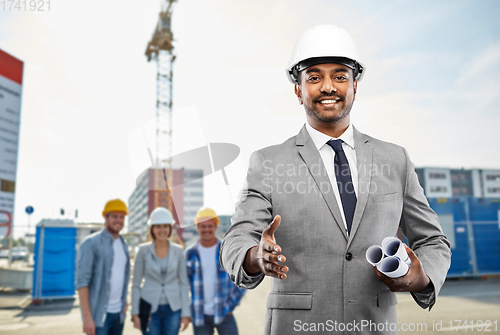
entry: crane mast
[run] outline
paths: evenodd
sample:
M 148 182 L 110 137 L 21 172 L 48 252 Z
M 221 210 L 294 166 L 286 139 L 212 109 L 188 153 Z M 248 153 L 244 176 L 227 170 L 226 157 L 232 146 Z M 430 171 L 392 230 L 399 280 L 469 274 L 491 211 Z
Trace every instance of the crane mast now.
M 156 146 L 155 159 L 163 168 L 152 171 L 155 175 L 155 182 L 154 191 L 149 191 L 154 193 L 154 207 L 161 206 L 168 208 L 172 213 L 176 222 L 179 222 L 173 203 L 171 191 L 168 186 L 168 181 L 173 180 L 173 174 L 171 158 L 172 154 L 172 119 L 173 89 L 172 85 L 173 73 L 173 65 L 176 57 L 173 52 L 173 34 L 171 28 L 171 21 L 173 5 L 177 0 L 161 0 L 161 4 L 159 16 L 156 26 L 145 52 L 148 61 L 155 61 L 157 66 L 156 89 L 156 135 L 155 133 Z M 180 227 L 177 223 L 173 232 L 173 236 Z
M 156 61 L 157 69 L 157 88 L 156 115 L 157 119 L 156 136 L 156 161 L 169 161 L 172 151 L 172 92 L 173 64 L 175 60 L 175 56 L 173 52 L 173 34 L 171 28 L 172 7 L 176 0 L 162 0 L 161 7 L 157 24 L 151 39 L 148 44 L 145 54 L 149 61 Z

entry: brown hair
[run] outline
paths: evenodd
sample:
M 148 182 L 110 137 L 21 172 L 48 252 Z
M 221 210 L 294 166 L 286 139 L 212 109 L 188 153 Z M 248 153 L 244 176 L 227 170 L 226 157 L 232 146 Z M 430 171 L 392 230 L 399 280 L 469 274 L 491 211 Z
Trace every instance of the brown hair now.
M 147 240 L 148 242 L 153 240 L 154 241 L 156 237 L 155 238 L 153 231 L 153 227 L 156 225 L 151 225 L 149 230 L 148 232 L 148 236 Z M 171 228 L 170 229 L 168 237 L 169 238 L 171 237 L 173 228 L 171 223 L 167 225 Z

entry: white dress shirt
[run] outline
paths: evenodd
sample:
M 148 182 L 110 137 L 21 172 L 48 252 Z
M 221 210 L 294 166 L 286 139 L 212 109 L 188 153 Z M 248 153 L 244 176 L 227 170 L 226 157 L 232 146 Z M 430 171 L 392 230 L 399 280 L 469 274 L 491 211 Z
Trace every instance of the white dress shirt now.
M 342 203 L 336 179 L 334 163 L 334 159 L 336 154 L 332 147 L 331 147 L 326 143 L 332 139 L 338 139 L 342 140 L 342 147 L 348 160 L 353 186 L 357 198 L 358 190 L 358 175 L 356 154 L 354 145 L 353 128 L 350 123 L 348 127 L 340 137 L 335 138 L 325 134 L 315 129 L 306 122 L 306 129 L 319 152 L 331 183 L 344 224 L 344 227 L 347 229 Z

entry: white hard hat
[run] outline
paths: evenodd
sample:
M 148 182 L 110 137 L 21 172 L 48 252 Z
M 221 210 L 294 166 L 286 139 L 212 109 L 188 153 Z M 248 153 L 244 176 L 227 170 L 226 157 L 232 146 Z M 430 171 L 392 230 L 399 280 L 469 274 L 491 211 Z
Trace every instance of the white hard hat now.
M 167 224 L 171 224 L 175 223 L 175 221 L 170 211 L 167 209 L 163 207 L 158 207 L 151 212 L 148 222 L 148 225 L 153 226 L 151 225 Z
M 359 82 L 365 73 L 365 66 L 361 63 L 354 40 L 345 30 L 334 25 L 326 24 L 322 24 L 309 29 L 302 34 L 295 44 L 289 64 L 286 70 L 288 79 L 294 84 L 297 83 L 296 74 L 307 67 L 317 64 L 326 63 L 337 63 L 345 65 L 355 70 L 357 66 L 357 74 L 355 78 Z M 336 58 L 335 61 L 326 58 L 332 58 Z M 303 64 L 305 60 L 309 60 Z M 299 64 L 299 68 L 295 67 Z

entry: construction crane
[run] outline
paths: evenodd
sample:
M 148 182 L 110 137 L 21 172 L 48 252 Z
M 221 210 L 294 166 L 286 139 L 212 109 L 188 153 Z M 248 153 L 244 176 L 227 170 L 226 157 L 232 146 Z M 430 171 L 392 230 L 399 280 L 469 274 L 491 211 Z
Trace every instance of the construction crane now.
M 156 160 L 160 161 L 171 158 L 172 146 L 172 120 L 171 116 L 172 106 L 172 88 L 173 66 L 175 59 L 173 52 L 173 36 L 171 28 L 171 20 L 173 5 L 176 0 L 161 0 L 161 7 L 157 24 L 151 39 L 148 44 L 145 54 L 147 57 L 148 61 L 154 60 L 157 64 L 157 90 L 156 113 L 157 120 L 156 137 Z
M 155 206 L 163 206 L 167 208 L 172 212 L 177 223 L 172 236 L 177 232 L 177 241 L 182 242 L 179 238 L 182 230 L 178 224 L 179 220 L 173 204 L 173 200 L 171 192 L 168 186 L 168 181 L 173 179 L 173 174 L 171 158 L 172 154 L 172 117 L 173 89 L 172 85 L 173 71 L 173 65 L 176 57 L 173 52 L 173 34 L 171 28 L 171 21 L 173 5 L 178 0 L 161 0 L 159 18 L 151 39 L 148 44 L 145 54 L 149 61 L 156 61 L 157 69 L 156 104 L 156 162 L 163 162 L 162 169 L 154 171 L 155 175 L 154 200 Z M 160 178 L 156 178 L 157 173 Z

